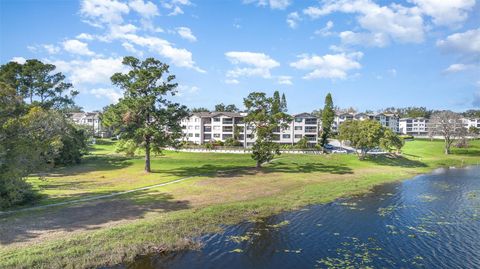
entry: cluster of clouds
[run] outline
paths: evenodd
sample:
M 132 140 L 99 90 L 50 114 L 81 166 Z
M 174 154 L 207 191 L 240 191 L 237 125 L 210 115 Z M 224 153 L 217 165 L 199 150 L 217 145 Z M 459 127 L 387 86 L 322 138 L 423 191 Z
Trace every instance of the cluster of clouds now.
M 313 34 L 324 37 L 337 36 L 340 44 L 330 46 L 332 52 L 321 55 L 313 53 L 302 53 L 286 65 L 303 73 L 302 78 L 306 80 L 317 79 L 343 80 L 357 74 L 362 67 L 361 62 L 364 55 L 358 47 L 372 47 L 383 48 L 395 43 L 423 43 L 434 27 L 444 27 L 454 30 L 460 29 L 475 5 L 475 0 L 453 0 L 449 1 L 429 0 L 407 0 L 402 4 L 393 3 L 386 5 L 374 0 L 322 0 L 316 5 L 288 13 L 285 21 L 291 29 L 299 28 L 302 22 L 327 18 L 334 13 L 352 14 L 354 24 L 351 30 L 334 31 L 335 21 L 329 20 Z M 141 57 L 145 51 L 158 55 L 174 65 L 201 73 L 207 72 L 195 63 L 191 50 L 177 46 L 161 36 L 166 33 L 175 35 L 191 43 L 197 42 L 197 38 L 190 27 L 182 26 L 167 30 L 155 25 L 154 19 L 159 16 L 173 16 L 184 14 L 184 8 L 193 5 L 189 0 L 166 0 L 159 2 L 144 0 L 81 0 L 80 15 L 83 21 L 97 29 L 102 34 L 81 33 L 54 44 L 46 44 L 29 46 L 30 51 L 44 52 L 51 57 L 44 59 L 56 65 L 59 71 L 66 73 L 75 85 L 86 88 L 101 84 L 109 84 L 110 74 L 126 71 L 120 57 L 105 55 L 91 48 L 97 42 L 109 43 L 117 42 L 128 52 Z M 237 85 L 243 78 L 256 77 L 271 80 L 282 85 L 293 85 L 293 77 L 288 75 L 277 75 L 272 71 L 280 67 L 281 63 L 265 53 L 246 51 L 230 51 L 225 53 L 225 57 L 231 64 L 232 68 L 226 71 L 224 83 Z M 458 32 L 437 40 L 436 45 L 443 53 L 456 55 L 456 62 L 445 68 L 444 73 L 454 73 L 469 70 L 480 70 L 480 28 Z M 266 7 L 275 10 L 285 10 L 291 5 L 293 0 L 243 0 L 243 3 Z M 106 87 L 95 87 L 87 92 L 99 98 L 106 98 L 114 102 L 121 96 L 118 90 Z M 183 93 L 195 93 L 200 89 L 194 85 L 180 90 L 179 95 Z M 71 60 L 59 60 L 53 56 L 63 53 L 73 56 Z M 26 60 L 18 56 L 15 60 L 20 62 Z M 126 16 L 133 15 L 136 20 Z
M 79 13 L 83 21 L 97 29 L 101 34 L 80 33 L 73 37 L 54 44 L 33 45 L 28 47 L 32 52 L 45 52 L 50 56 L 43 60 L 56 65 L 58 70 L 67 74 L 72 83 L 83 92 L 87 92 L 99 98 L 106 98 L 112 102 L 118 100 L 120 94 L 117 90 L 108 87 L 111 74 L 125 71 L 120 57 L 113 57 L 96 52 L 91 48 L 91 44 L 98 42 L 108 43 L 117 42 L 128 52 L 143 58 L 143 51 L 145 50 L 163 57 L 170 63 L 176 66 L 194 70 L 201 73 L 206 72 L 196 64 L 190 51 L 184 48 L 177 47 L 166 39 L 159 37 L 158 33 L 166 33 L 162 28 L 154 26 L 153 19 L 158 16 L 175 16 L 184 13 L 183 8 L 192 5 L 189 0 L 169 0 L 163 1 L 158 5 L 151 1 L 145 0 L 130 0 L 126 1 L 112 0 L 82 0 Z M 190 42 L 196 42 L 197 38 L 189 27 L 181 26 L 167 32 L 171 34 L 176 34 L 180 37 Z M 71 56 L 72 60 L 59 60 L 56 56 L 61 53 Z M 133 21 L 126 20 L 129 14 L 136 16 L 140 19 Z M 108 86 L 87 90 L 90 88 L 100 84 Z M 23 61 L 17 57 L 16 61 Z

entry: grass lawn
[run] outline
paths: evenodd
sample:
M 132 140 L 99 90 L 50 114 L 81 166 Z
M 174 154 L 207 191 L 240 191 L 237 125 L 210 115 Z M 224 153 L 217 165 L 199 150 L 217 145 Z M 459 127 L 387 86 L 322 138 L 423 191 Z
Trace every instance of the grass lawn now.
M 446 156 L 442 153 L 443 142 L 439 141 L 418 141 L 406 142 L 403 157 L 391 158 L 381 156 L 360 161 L 353 155 L 283 155 L 259 171 L 251 168 L 254 164 L 249 155 L 164 152 L 164 156 L 155 157 L 152 162 L 153 174 L 143 173 L 143 160 L 139 158 L 126 158 L 113 154 L 113 144 L 101 143 L 95 146 L 95 151 L 81 165 L 56 169 L 43 181 L 33 178 L 29 179 L 45 197 L 39 202 L 45 204 L 68 199 L 150 185 L 192 175 L 202 175 L 179 183 L 121 196 L 104 202 L 102 206 L 121 202 L 126 209 L 132 206 L 136 210 L 147 207 L 145 211 L 118 224 L 101 226 L 108 220 L 97 221 L 96 225 L 72 226 L 52 225 L 40 241 L 28 241 L 32 238 L 19 238 L 5 245 L 0 237 L 0 267 L 78 268 L 111 265 L 134 259 L 136 255 L 163 250 L 175 250 L 192 246 L 190 238 L 209 232 L 219 232 L 221 224 L 231 224 L 246 220 L 250 220 L 311 204 L 328 202 L 337 198 L 367 191 L 375 185 L 390 181 L 409 178 L 416 174 L 428 172 L 439 166 L 455 166 L 480 163 L 480 141 L 472 141 L 469 149 L 454 149 L 452 155 Z M 40 218 L 54 218 L 68 210 L 73 212 L 80 209 L 72 206 L 51 211 L 47 210 L 8 217 L 2 225 L 9 226 L 14 220 L 27 222 Z

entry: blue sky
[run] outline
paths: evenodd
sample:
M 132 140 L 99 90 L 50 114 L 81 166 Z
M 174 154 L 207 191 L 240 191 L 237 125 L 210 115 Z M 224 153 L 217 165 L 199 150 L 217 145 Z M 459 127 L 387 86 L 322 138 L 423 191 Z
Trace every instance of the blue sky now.
M 252 91 L 272 92 L 278 90 L 286 94 L 290 112 L 310 111 L 323 106 L 325 93 L 332 92 L 335 104 L 341 107 L 354 107 L 360 110 L 388 107 L 422 106 L 460 111 L 480 107 L 480 5 L 473 0 L 440 1 L 436 0 L 381 1 L 363 0 L 321 1 L 267 0 L 198 1 L 192 0 L 101 0 L 65 1 L 1 0 L 0 5 L 0 60 L 2 64 L 12 60 L 21 62 L 26 59 L 36 58 L 56 65 L 58 70 L 64 72 L 80 92 L 76 99 L 78 104 L 88 110 L 100 109 L 118 99 L 122 92 L 110 84 L 109 78 L 114 72 L 125 71 L 120 62 L 123 56 L 154 57 L 169 64 L 179 83 L 179 93 L 174 99 L 191 107 L 212 107 L 218 103 L 233 103 L 242 108 L 242 98 Z

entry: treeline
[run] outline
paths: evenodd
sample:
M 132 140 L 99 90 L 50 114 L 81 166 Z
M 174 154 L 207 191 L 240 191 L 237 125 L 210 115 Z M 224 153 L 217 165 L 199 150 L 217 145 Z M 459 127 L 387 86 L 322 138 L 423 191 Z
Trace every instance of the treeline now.
M 55 65 L 45 64 L 37 60 L 28 60 L 23 65 L 12 61 L 0 67 L 0 208 L 5 208 L 26 203 L 35 199 L 36 194 L 24 179 L 32 173 L 39 173 L 55 165 L 78 163 L 87 149 L 87 136 L 85 130 L 74 125 L 68 119 L 66 113 L 70 111 L 79 109 L 74 103 L 73 99 L 78 93 L 73 88 L 72 84 L 65 82 L 65 76 L 59 72 L 55 72 Z

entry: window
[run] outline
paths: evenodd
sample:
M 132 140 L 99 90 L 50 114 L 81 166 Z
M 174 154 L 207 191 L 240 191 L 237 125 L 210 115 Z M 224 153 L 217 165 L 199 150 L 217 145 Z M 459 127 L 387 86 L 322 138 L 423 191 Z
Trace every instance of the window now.
M 233 119 L 231 118 L 223 118 L 223 124 L 233 124 Z
M 212 119 L 214 120 L 212 121 L 216 122 L 220 122 L 220 118 L 216 117 Z
M 295 136 L 295 139 L 301 139 L 302 137 L 302 135 L 300 134 L 295 134 L 294 138 Z
M 295 118 L 295 122 L 299 123 L 303 122 L 303 118 Z
M 187 127 L 184 125 L 182 125 L 182 129 L 186 129 Z
M 317 129 L 317 127 L 315 126 L 306 126 L 305 128 L 305 132 L 308 133 L 316 133 Z
M 223 126 L 223 132 L 233 132 L 233 126 Z
M 217 133 L 212 135 L 214 136 L 212 137 L 216 138 L 220 138 L 220 134 Z
M 193 133 L 188 133 L 188 137 L 193 137 Z
M 305 124 L 317 124 L 317 119 L 315 118 L 309 118 L 305 119 Z
M 282 137 L 284 139 L 290 139 L 291 135 L 290 137 L 290 134 L 283 134 Z
M 213 130 L 218 131 L 220 130 L 220 126 L 213 126 Z
M 211 134 L 204 134 L 204 139 L 206 140 L 210 140 L 211 138 Z
M 225 140 L 229 138 L 232 138 L 234 136 L 231 134 L 223 134 L 222 139 Z
M 211 127 L 209 126 L 205 126 L 204 128 L 204 132 L 211 132 Z
M 195 137 L 198 138 L 200 137 L 200 134 L 199 133 L 195 133 Z
M 194 126 L 188 126 L 188 128 L 190 131 L 193 127 Z
M 200 119 L 196 118 L 195 117 L 194 122 L 198 122 L 199 120 Z
M 302 126 L 295 126 L 294 129 L 297 130 L 302 130 L 303 129 Z
M 241 133 L 238 137 L 239 140 L 244 140 L 244 135 L 242 134 Z
M 247 138 L 252 139 L 254 138 L 254 135 L 252 134 L 247 134 Z

